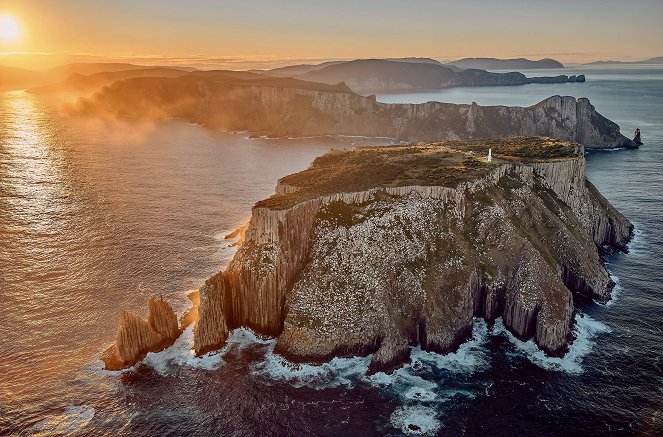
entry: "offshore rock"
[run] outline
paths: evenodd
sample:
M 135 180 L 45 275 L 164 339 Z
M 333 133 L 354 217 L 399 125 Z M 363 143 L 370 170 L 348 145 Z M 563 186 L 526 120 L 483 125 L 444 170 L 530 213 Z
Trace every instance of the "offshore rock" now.
M 479 138 L 496 138 L 518 136 L 546 136 L 579 143 L 589 148 L 607 148 L 636 147 L 635 143 L 621 134 L 618 125 L 599 114 L 586 98 L 553 96 L 529 107 L 487 106 L 430 102 L 419 104 L 387 104 L 376 101 L 375 96 L 365 97 L 354 93 L 344 84 L 331 85 L 302 81 L 289 78 L 260 78 L 246 79 L 231 77 L 184 76 L 177 78 L 138 78 L 115 82 L 90 98 L 80 99 L 76 107 L 77 112 L 131 117 L 178 118 L 231 131 L 248 131 L 258 135 L 277 137 L 289 137 L 331 135 L 355 135 L 375 137 L 387 137 L 406 142 L 424 142 Z
M 199 319 L 193 344 L 198 354 L 221 347 L 232 329 L 246 326 L 260 335 L 277 337 L 276 352 L 295 362 L 322 362 L 337 356 L 373 353 L 370 371 L 390 371 L 408 359 L 411 345 L 442 353 L 452 351 L 471 335 L 472 317 L 482 317 L 491 322 L 501 315 L 507 328 L 521 339 L 531 338 L 548 354 L 563 354 L 571 339 L 574 293 L 605 301 L 614 285 L 598 254 L 602 245 L 624 249 L 632 234 L 632 225 L 602 197 L 585 177 L 585 162 L 581 145 L 544 138 L 514 138 L 501 140 L 452 141 L 423 145 L 334 151 L 316 159 L 308 170 L 281 179 L 275 195 L 255 205 L 245 240 L 226 270 L 210 278 L 200 290 Z M 483 159 L 490 147 L 493 151 L 493 165 Z
M 162 299 L 151 298 L 148 305 L 148 319 L 144 320 L 134 314 L 123 311 L 120 320 L 120 325 L 115 344 L 105 351 L 102 357 L 107 370 L 118 370 L 133 365 L 145 357 L 148 352 L 158 352 L 173 344 L 181 333 L 176 314 L 170 305 Z

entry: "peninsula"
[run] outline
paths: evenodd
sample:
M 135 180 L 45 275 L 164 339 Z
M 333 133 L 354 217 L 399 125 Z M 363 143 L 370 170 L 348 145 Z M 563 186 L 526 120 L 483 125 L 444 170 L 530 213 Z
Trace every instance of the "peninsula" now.
M 332 85 L 283 77 L 268 77 L 248 72 L 195 72 L 175 78 L 143 77 L 117 81 L 90 97 L 80 99 L 74 109 L 74 113 L 115 117 L 180 119 L 230 131 L 247 131 L 257 136 L 286 137 L 337 135 L 350 135 L 393 138 L 397 141 L 416 142 L 521 136 L 546 136 L 579 143 L 588 148 L 638 147 L 635 143 L 621 134 L 618 125 L 602 116 L 586 98 L 553 96 L 529 107 L 487 106 L 433 102 L 418 104 L 388 104 L 355 93 L 344 83 Z
M 504 70 L 513 70 L 515 71 L 531 69 L 561 69 L 565 66 L 558 61 L 553 59 L 547 58 L 536 60 L 532 60 L 524 58 L 508 59 L 486 58 L 466 58 L 446 63 L 445 65 L 449 65 L 464 69 Z
M 541 137 L 519 137 L 507 139 L 437 142 L 428 144 L 336 150 L 316 159 L 309 169 L 280 179 L 273 196 L 255 204 L 243 243 L 226 270 L 211 277 L 199 290 L 199 299 L 191 312 L 196 315 L 194 345 L 197 355 L 222 348 L 231 330 L 244 326 L 263 336 L 278 338 L 275 352 L 294 362 L 322 362 L 336 356 L 373 354 L 369 371 L 390 371 L 407 361 L 412 345 L 443 354 L 454 350 L 471 335 L 473 317 L 484 317 L 489 323 L 502 316 L 505 326 L 520 339 L 533 338 L 538 346 L 549 354 L 563 354 L 572 340 L 573 294 L 607 301 L 614 285 L 598 254 L 603 245 L 624 250 L 634 227 L 586 179 L 582 144 Z M 124 350 L 137 350 L 135 357 L 123 356 L 124 366 L 134 363 L 150 350 L 164 348 L 163 337 L 155 338 L 154 344 L 145 344 L 142 329 L 153 329 L 147 324 L 137 325 L 131 317 L 123 316 L 115 350 L 122 341 Z M 140 347 L 129 349 L 133 334 Z M 484 158 L 492 150 L 492 164 Z

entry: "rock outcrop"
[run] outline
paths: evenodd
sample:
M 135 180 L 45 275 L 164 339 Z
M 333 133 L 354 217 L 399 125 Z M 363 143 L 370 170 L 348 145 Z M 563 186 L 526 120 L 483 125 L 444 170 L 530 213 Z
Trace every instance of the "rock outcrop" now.
M 190 76 L 175 78 L 137 78 L 117 82 L 89 98 L 79 100 L 75 110 L 83 113 L 106 114 L 134 117 L 179 118 L 230 131 L 249 131 L 258 135 L 281 137 L 332 135 L 355 135 L 393 138 L 399 141 L 412 142 L 520 136 L 547 136 L 580 143 L 589 148 L 635 147 L 635 143 L 620 133 L 618 125 L 600 115 L 587 99 L 554 96 L 530 107 L 485 106 L 431 102 L 420 104 L 387 104 L 353 93 L 345 84 L 331 85 L 319 84 L 287 78 L 260 78 L 244 79 L 231 76 L 206 75 Z
M 293 361 L 320 362 L 335 356 L 373 353 L 371 371 L 390 370 L 407 359 L 412 345 L 443 353 L 453 350 L 471 334 L 472 318 L 478 315 L 491 322 L 501 316 L 509 330 L 522 339 L 533 338 L 539 346 L 550 354 L 562 354 L 572 338 L 573 293 L 607 301 L 614 285 L 597 252 L 604 244 L 623 250 L 631 236 L 632 225 L 602 197 L 586 178 L 582 145 L 543 138 L 516 138 L 504 140 L 438 143 L 425 145 L 334 151 L 317 159 L 309 169 L 280 180 L 276 195 L 255 205 L 244 242 L 226 270 L 210 278 L 200 290 L 199 318 L 193 343 L 198 354 L 221 347 L 232 329 L 245 326 L 262 335 L 278 338 L 275 351 Z M 493 149 L 493 165 L 483 159 L 489 147 Z
M 102 357 L 107 370 L 118 370 L 132 365 L 144 358 L 148 352 L 157 352 L 171 345 L 181 334 L 176 314 L 170 305 L 162 299 L 151 298 L 148 305 L 148 315 L 147 320 L 143 320 L 139 316 L 123 311 L 120 320 L 120 325 L 115 344 L 105 351 Z

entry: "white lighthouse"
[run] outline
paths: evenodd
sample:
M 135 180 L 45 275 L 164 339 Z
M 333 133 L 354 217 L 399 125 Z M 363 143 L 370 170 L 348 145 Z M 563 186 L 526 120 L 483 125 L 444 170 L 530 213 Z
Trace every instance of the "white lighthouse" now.
M 493 149 L 489 148 L 488 156 L 487 157 L 487 161 L 488 163 L 492 163 L 492 150 Z

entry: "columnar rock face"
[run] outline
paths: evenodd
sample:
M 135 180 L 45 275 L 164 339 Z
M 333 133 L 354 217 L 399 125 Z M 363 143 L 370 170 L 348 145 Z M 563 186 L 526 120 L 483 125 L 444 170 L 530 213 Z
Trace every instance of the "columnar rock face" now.
M 282 179 L 274 196 L 255 205 L 245 241 L 226 270 L 209 279 L 200 290 L 199 316 L 194 346 L 198 354 L 223 346 L 229 331 L 243 325 L 262 335 L 278 337 L 275 351 L 294 361 L 318 362 L 340 355 L 373 353 L 371 370 L 390 370 L 408 358 L 410 345 L 444 353 L 452 350 L 470 335 L 474 315 L 493 321 L 502 315 L 505 325 L 519 338 L 533 338 L 542 349 L 553 354 L 561 354 L 572 339 L 573 293 L 607 301 L 613 284 L 596 251 L 603 244 L 623 249 L 631 235 L 632 225 L 604 199 L 586 179 L 582 146 L 543 138 L 515 138 L 506 140 L 437 143 L 426 145 L 336 151 L 317 159 L 309 170 Z M 495 162 L 489 165 L 483 158 L 491 146 Z
M 209 80 L 193 77 L 174 78 L 140 78 L 116 82 L 88 99 L 80 99 L 77 109 L 83 112 L 119 114 L 134 117 L 177 117 L 211 126 L 275 136 L 358 135 L 395 138 L 400 141 L 412 142 L 521 136 L 547 136 L 563 140 L 575 141 L 591 148 L 635 147 L 634 142 L 620 134 L 619 126 L 599 114 L 587 99 L 553 96 L 531 107 L 484 106 L 431 102 L 420 104 L 388 104 L 377 102 L 374 98 L 357 95 L 344 85 L 324 85 L 284 78 L 272 78 L 268 80 Z
M 115 343 L 102 355 L 107 370 L 116 370 L 133 365 L 141 359 L 149 352 L 157 352 L 172 344 L 179 336 L 181 332 L 178 325 L 177 316 L 171 306 L 161 299 L 151 298 L 148 305 L 149 312 L 147 320 L 143 320 L 136 315 L 123 311 L 120 321 L 120 326 Z

